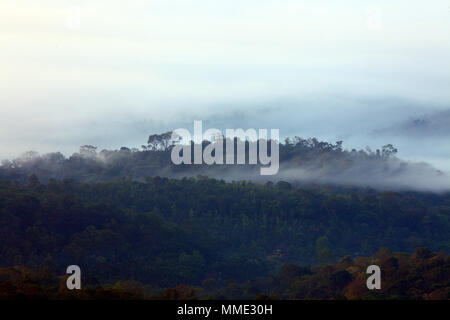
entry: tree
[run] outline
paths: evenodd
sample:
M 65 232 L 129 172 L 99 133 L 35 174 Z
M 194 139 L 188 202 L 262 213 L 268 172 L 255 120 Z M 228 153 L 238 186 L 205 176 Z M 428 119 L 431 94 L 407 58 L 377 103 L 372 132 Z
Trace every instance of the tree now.
M 150 135 L 148 139 L 148 143 L 147 150 L 151 150 L 155 151 L 157 150 L 166 151 L 173 142 L 171 139 L 172 135 L 171 131 L 161 134 L 154 134 Z
M 91 145 L 84 145 L 80 147 L 79 152 L 82 157 L 91 158 L 97 157 L 96 156 L 97 154 L 96 149 L 98 148 Z
M 316 256 L 319 261 L 323 263 L 329 262 L 333 257 L 333 254 L 329 247 L 329 241 L 327 237 L 325 236 L 321 236 L 323 237 L 319 237 L 316 241 Z
M 37 176 L 35 175 L 37 174 L 32 174 L 29 178 L 28 182 L 28 186 L 32 188 L 36 188 L 36 187 L 40 186 L 40 182 Z
M 335 286 L 338 288 L 342 288 L 348 284 L 352 279 L 352 277 L 350 273 L 348 271 L 344 270 L 340 270 L 335 272 L 331 275 L 331 280 L 334 286 Z
M 384 146 L 383 145 L 381 153 L 382 159 L 387 160 L 392 157 L 396 155 L 398 151 L 396 148 L 394 148 L 392 144 L 389 144 Z

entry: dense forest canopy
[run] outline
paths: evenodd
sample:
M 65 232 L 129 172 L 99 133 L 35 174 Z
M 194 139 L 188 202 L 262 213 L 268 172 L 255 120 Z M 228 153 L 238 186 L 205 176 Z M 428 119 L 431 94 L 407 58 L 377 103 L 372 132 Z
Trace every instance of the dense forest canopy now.
M 437 251 L 448 252 L 450 244 L 450 196 L 431 194 L 378 192 L 368 189 L 334 191 L 322 188 L 296 188 L 286 182 L 262 185 L 245 182 L 228 183 L 224 181 L 199 177 L 182 179 L 148 178 L 146 182 L 128 181 L 86 184 L 67 180 L 61 181 L 51 180 L 44 186 L 33 174 L 25 187 L 5 181 L 0 186 L 0 260 L 2 266 L 23 265 L 33 269 L 46 267 L 55 272 L 61 272 L 65 266 L 75 263 L 80 265 L 94 283 L 111 284 L 124 279 L 132 279 L 160 289 L 180 284 L 197 285 L 210 278 L 222 285 L 228 281 L 242 282 L 273 273 L 283 264 L 314 265 L 333 262 L 346 255 L 353 257 L 373 254 L 382 246 L 395 251 L 412 252 L 415 248 L 425 246 Z
M 157 290 L 152 286 L 133 280 L 118 281 L 112 284 L 102 285 L 91 283 L 80 290 L 68 291 L 65 287 L 66 277 L 58 277 L 47 268 L 33 269 L 18 266 L 14 267 L 0 268 L 0 299 L 114 299 L 118 300 L 155 299 L 175 300 L 200 299 L 251 299 L 262 300 L 285 299 L 388 299 L 392 300 L 405 299 L 441 300 L 450 298 L 450 283 L 447 275 L 450 270 L 450 258 L 441 253 L 434 253 L 425 248 L 419 248 L 411 255 L 400 253 L 394 253 L 382 247 L 377 253 L 370 257 L 358 257 L 353 259 L 347 256 L 339 260 L 336 264 L 319 267 L 302 267 L 290 264 L 286 264 L 275 274 L 242 282 L 230 281 L 218 281 L 213 278 L 205 279 L 200 286 L 179 285 L 175 287 Z M 369 265 L 380 265 L 386 272 L 381 290 L 371 291 L 367 289 L 365 271 Z

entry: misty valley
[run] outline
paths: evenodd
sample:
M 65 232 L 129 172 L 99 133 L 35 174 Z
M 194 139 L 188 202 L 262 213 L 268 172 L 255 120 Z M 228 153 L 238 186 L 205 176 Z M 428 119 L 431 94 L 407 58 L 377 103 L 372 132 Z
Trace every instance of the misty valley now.
M 4 316 L 8 305 L 17 318 L 22 310 L 45 315 L 103 318 L 131 318 L 133 313 L 153 319 L 290 319 L 330 312 L 331 317 L 374 316 L 384 320 L 396 305 L 404 318 L 428 306 L 427 314 L 435 314 L 450 301 L 450 18 L 449 1 L 299 0 L 174 0 L 116 1 L 0 0 L 0 271 L 0 307 Z

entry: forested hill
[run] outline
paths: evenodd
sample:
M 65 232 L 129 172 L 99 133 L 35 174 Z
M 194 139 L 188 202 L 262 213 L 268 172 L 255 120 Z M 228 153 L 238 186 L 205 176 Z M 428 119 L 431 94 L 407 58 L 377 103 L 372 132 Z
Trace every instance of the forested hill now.
M 66 180 L 62 182 L 52 181 L 43 186 L 33 175 L 26 187 L 4 181 L 0 186 L 0 265 L 5 266 L 23 265 L 34 269 L 45 267 L 58 273 L 68 265 L 76 263 L 82 267 L 87 277 L 91 275 L 102 284 L 131 279 L 158 287 L 174 286 L 178 284 L 199 284 L 210 277 L 219 282 L 230 280 L 241 282 L 274 272 L 281 264 L 292 263 L 300 265 L 330 263 L 344 256 L 368 256 L 375 253 L 380 247 L 387 247 L 394 251 L 413 252 L 416 248 L 425 246 L 436 251 L 450 252 L 450 196 L 446 195 L 382 192 L 363 190 L 342 192 L 338 194 L 325 189 L 295 188 L 287 183 L 261 185 L 243 182 L 229 183 L 212 179 L 184 179 L 150 178 L 144 183 L 132 181 L 84 184 Z
M 78 264 L 83 271 L 83 284 L 88 289 L 79 295 L 99 297 L 141 297 L 132 293 L 139 287 L 152 296 L 167 298 L 195 298 L 197 289 L 203 292 L 201 297 L 232 298 L 250 298 L 259 293 L 273 294 L 282 298 L 333 298 L 337 297 L 360 298 L 369 293 L 364 288 L 364 268 L 370 260 L 357 257 L 374 255 L 383 246 L 396 253 L 383 254 L 379 261 L 390 271 L 388 290 L 381 297 L 449 297 L 449 283 L 445 279 L 450 248 L 450 194 L 445 192 L 385 191 L 360 187 L 367 184 L 382 189 L 403 189 L 404 184 L 413 182 L 423 188 L 433 175 L 445 181 L 446 177 L 430 167 L 407 163 L 395 158 L 395 148 L 388 145 L 380 151 L 345 151 L 340 144 L 325 144 L 313 139 L 305 140 L 298 139 L 294 142 L 289 140 L 280 146 L 281 171 L 268 181 L 262 180 L 257 166 L 197 165 L 173 165 L 170 158 L 171 146 L 154 146 L 142 151 L 125 149 L 97 152 L 93 146 L 83 146 L 79 152 L 67 159 L 60 154 L 37 155 L 31 152 L 19 159 L 3 163 L 0 172 L 0 297 L 31 295 L 56 297 L 60 294 L 55 283 L 69 265 Z M 370 184 L 390 179 L 396 183 L 377 185 Z M 310 172 L 310 179 L 299 176 L 298 172 Z M 359 178 L 362 185 L 345 177 Z M 336 266 L 315 266 L 336 263 L 345 256 Z M 428 247 L 433 253 L 419 247 Z
M 25 184 L 30 174 L 35 174 L 43 184 L 52 178 L 57 180 L 72 179 L 81 182 L 99 182 L 125 180 L 145 181 L 145 178 L 156 176 L 178 178 L 201 175 L 228 181 L 239 180 L 248 180 L 256 182 L 279 181 L 287 181 L 296 185 L 313 185 L 370 187 L 380 190 L 391 190 L 395 191 L 408 190 L 441 192 L 450 190 L 450 178 L 438 170 L 424 163 L 413 163 L 401 160 L 396 157 L 397 150 L 390 143 L 377 150 L 343 150 L 342 141 L 334 143 L 321 142 L 314 138 L 308 139 L 295 138 L 286 140 L 280 144 L 280 169 L 277 175 L 269 176 L 260 176 L 259 165 L 174 165 L 171 160 L 171 151 L 174 146 L 169 133 L 160 135 L 151 135 L 148 140 L 148 144 L 142 146 L 141 150 L 123 147 L 119 150 L 106 150 L 98 151 L 96 147 L 89 145 L 82 146 L 79 151 L 68 158 L 59 153 L 40 155 L 36 152 L 28 152 L 16 159 L 2 161 L 0 168 L 0 180 L 17 181 Z M 209 143 L 204 141 L 203 148 Z

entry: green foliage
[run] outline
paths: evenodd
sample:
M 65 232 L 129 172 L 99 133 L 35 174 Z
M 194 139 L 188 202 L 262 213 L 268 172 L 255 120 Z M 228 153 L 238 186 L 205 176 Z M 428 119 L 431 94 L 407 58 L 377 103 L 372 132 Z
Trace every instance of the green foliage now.
M 100 294 L 113 298 L 145 296 L 134 283 L 140 283 L 154 294 L 163 294 L 162 289 L 182 285 L 205 288 L 195 293 L 184 290 L 166 292 L 167 297 L 188 296 L 205 296 L 241 298 L 261 295 L 296 298 L 315 297 L 342 297 L 343 292 L 355 279 L 348 260 L 345 270 L 334 267 L 325 267 L 319 270 L 296 267 L 292 265 L 316 265 L 336 262 L 336 257 L 374 254 L 381 247 L 388 247 L 397 252 L 413 252 L 417 246 L 426 246 L 435 251 L 449 252 L 450 226 L 450 195 L 380 192 L 364 189 L 336 189 L 262 185 L 245 182 L 227 183 L 223 181 L 205 178 L 184 178 L 179 180 L 156 177 L 140 182 L 130 180 L 104 183 L 80 183 L 68 180 L 60 181 L 53 180 L 43 185 L 33 177 L 26 186 L 0 181 L 0 267 L 20 266 L 37 270 L 45 268 L 52 274 L 63 275 L 68 265 L 77 264 L 81 266 L 87 287 L 101 284 L 106 289 Z M 447 262 L 429 250 L 420 249 L 411 258 L 405 284 L 392 278 L 392 297 L 416 297 L 417 293 L 405 292 L 412 282 L 422 291 L 431 286 L 436 290 L 443 290 L 438 283 L 449 278 L 442 274 Z M 392 274 L 404 276 L 404 255 L 380 252 L 381 262 Z M 429 262 L 439 270 L 438 276 L 428 272 Z M 277 279 L 267 275 L 277 271 L 284 263 Z M 119 293 L 132 290 L 132 295 Z

